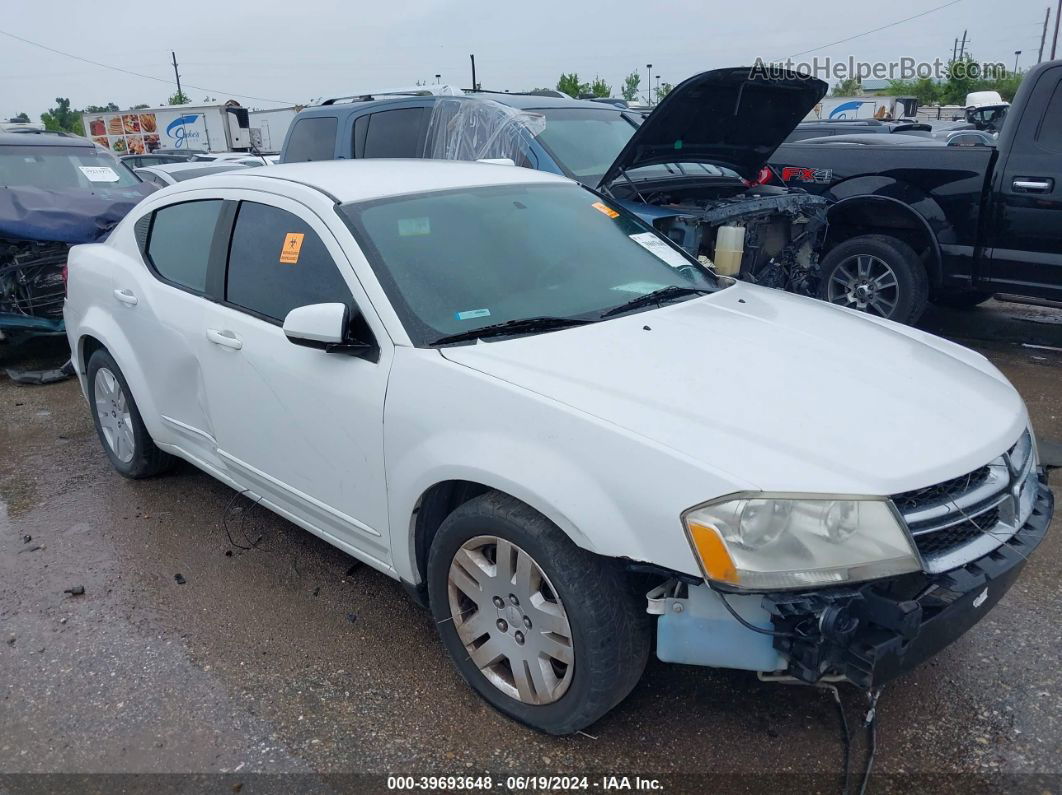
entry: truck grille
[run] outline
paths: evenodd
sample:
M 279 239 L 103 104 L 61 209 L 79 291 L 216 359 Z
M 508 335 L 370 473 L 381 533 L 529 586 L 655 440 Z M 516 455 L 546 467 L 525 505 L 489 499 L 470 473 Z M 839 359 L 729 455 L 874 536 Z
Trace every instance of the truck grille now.
M 932 486 L 914 490 L 893 496 L 894 503 L 906 522 L 927 570 L 932 573 L 950 570 L 983 556 L 1009 539 L 1028 519 L 1035 497 L 1035 476 L 1030 432 L 1026 431 L 1006 453 L 973 472 Z

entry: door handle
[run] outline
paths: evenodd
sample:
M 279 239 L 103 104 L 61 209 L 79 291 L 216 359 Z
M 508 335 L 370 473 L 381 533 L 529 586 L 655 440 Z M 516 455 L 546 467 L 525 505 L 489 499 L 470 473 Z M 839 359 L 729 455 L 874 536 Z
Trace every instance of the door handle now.
M 1053 188 L 1053 179 L 1033 178 L 1018 177 L 1013 180 L 1012 187 L 1017 191 L 1021 192 L 1044 193 L 1050 192 Z
M 113 291 L 114 296 L 118 301 L 131 306 L 136 306 L 138 303 L 138 299 L 132 291 L 128 289 L 117 289 Z
M 206 336 L 209 341 L 218 345 L 235 350 L 240 350 L 243 346 L 242 342 L 231 330 L 220 330 L 207 328 L 206 332 Z

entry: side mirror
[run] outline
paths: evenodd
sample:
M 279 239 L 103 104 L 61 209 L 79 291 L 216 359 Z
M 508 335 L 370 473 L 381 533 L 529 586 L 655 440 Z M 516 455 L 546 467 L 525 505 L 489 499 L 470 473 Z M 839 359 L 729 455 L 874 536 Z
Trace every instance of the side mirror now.
M 341 303 L 322 303 L 298 307 L 291 310 L 287 315 L 283 324 L 283 331 L 290 342 L 297 345 L 319 349 L 329 353 L 342 353 L 374 361 L 378 360 L 378 349 L 375 344 L 353 339 L 350 330 L 351 326 L 348 306 Z

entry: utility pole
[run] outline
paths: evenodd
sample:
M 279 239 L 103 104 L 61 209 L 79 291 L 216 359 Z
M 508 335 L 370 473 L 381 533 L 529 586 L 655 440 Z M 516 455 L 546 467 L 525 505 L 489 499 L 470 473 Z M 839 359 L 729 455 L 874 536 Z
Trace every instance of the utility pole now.
M 966 41 L 967 39 L 967 30 L 964 29 L 964 32 L 960 46 L 958 55 L 958 59 L 962 59 L 964 55 Z M 1059 1 L 1062 2 L 1062 0 Z
M 958 42 L 958 37 L 955 37 L 953 44 L 953 56 L 951 60 L 953 62 L 957 60 Z
M 647 77 L 646 94 L 649 107 L 652 107 L 652 96 L 651 92 L 652 80 L 652 64 L 650 63 L 646 65 L 647 71 Z
M 1050 5 L 1045 10 L 1045 18 L 1043 26 L 1041 40 L 1037 62 L 1039 64 L 1043 59 L 1043 53 L 1046 40 L 1046 36 L 1050 17 Z
M 1018 65 L 1020 56 L 1022 53 L 1021 49 L 1014 52 L 1015 58 L 1014 74 L 1018 74 Z
M 660 91 L 660 75 L 655 75 L 655 96 L 658 104 L 660 100 L 659 89 Z
M 180 78 L 178 70 L 178 65 L 174 51 L 171 51 L 172 60 L 175 76 L 177 88 L 177 94 L 180 99 L 184 98 L 180 83 Z
M 1059 31 L 1059 14 L 1062 13 L 1062 0 L 1059 0 L 1056 12 L 1054 35 L 1051 53 L 1051 60 L 1055 60 Z
M 478 86 L 476 80 L 476 70 L 475 65 L 474 54 L 470 54 L 471 65 L 472 81 L 472 90 L 477 92 Z

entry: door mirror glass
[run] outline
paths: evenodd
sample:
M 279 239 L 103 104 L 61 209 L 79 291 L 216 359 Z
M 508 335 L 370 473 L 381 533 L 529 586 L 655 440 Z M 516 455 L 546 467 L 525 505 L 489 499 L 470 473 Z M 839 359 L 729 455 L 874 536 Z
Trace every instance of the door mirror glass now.
M 317 347 L 342 344 L 345 340 L 348 323 L 348 307 L 341 303 L 322 303 L 293 308 L 287 315 L 283 324 L 284 333 L 292 343 Z

